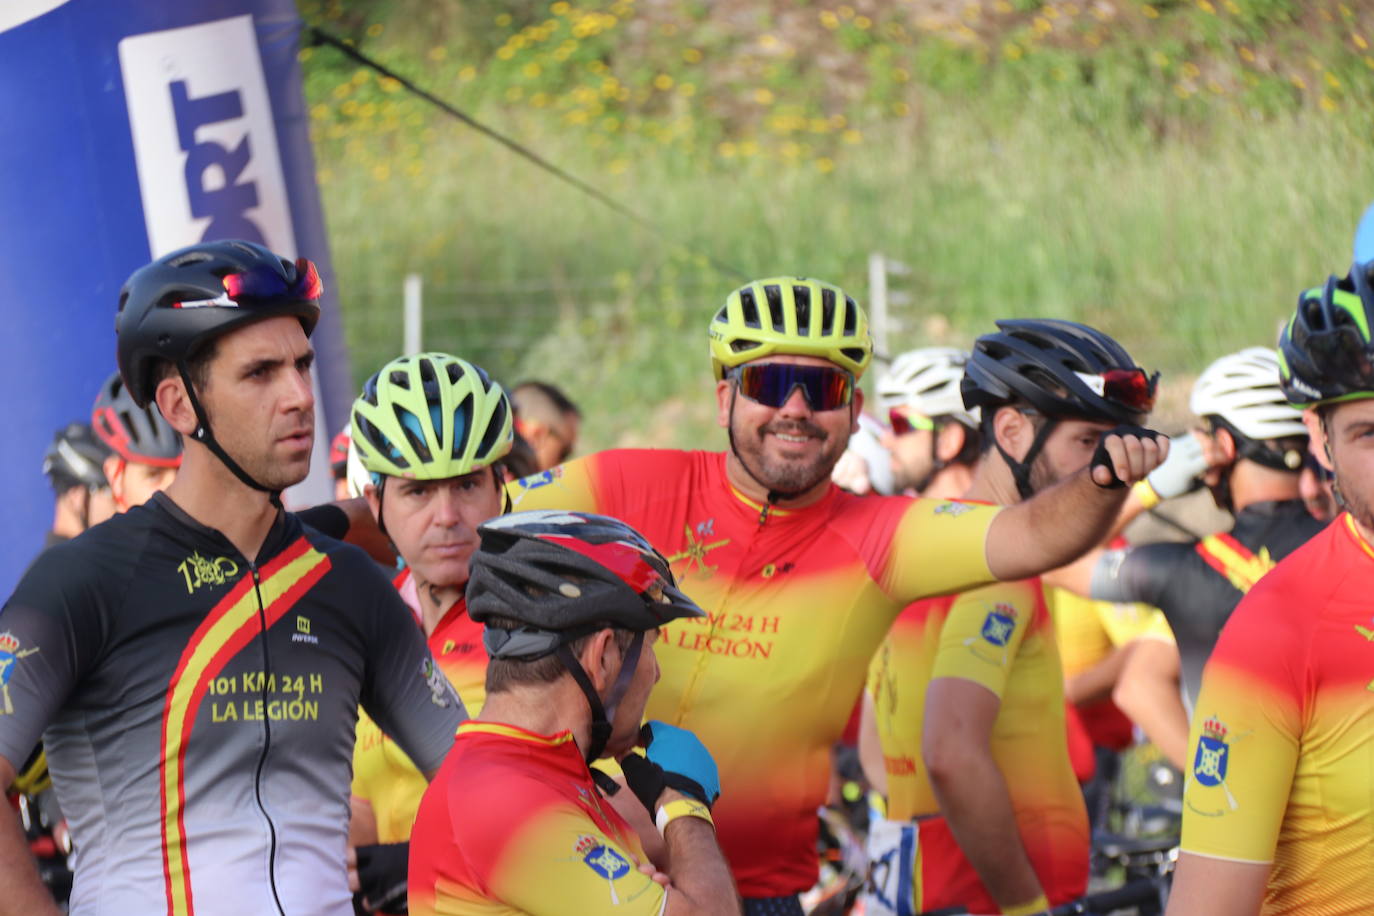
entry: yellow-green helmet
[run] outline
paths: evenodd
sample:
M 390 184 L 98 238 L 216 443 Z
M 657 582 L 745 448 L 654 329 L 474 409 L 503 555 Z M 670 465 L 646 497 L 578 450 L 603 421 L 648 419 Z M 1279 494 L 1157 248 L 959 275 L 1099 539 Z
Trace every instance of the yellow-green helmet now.
M 351 432 L 353 448 L 364 468 L 373 474 L 434 481 L 459 476 L 492 464 L 508 454 L 513 444 L 512 408 L 503 389 L 483 370 L 459 358 L 444 353 L 430 352 L 394 359 L 369 379 L 351 411 Z
M 712 361 L 716 379 L 723 379 L 727 371 L 741 364 L 776 354 L 820 357 L 849 371 L 860 378 L 872 359 L 873 345 L 864 311 L 838 287 L 818 280 L 794 277 L 777 277 L 753 282 L 733 291 L 712 321 L 709 330 Z

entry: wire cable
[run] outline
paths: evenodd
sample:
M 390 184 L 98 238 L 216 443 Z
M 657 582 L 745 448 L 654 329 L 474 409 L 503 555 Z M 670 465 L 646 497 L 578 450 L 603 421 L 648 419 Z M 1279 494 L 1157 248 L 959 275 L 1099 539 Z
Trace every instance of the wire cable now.
M 482 134 L 495 141 L 557 178 L 574 187 L 665 241 L 674 242 L 673 237 L 659 225 L 622 204 L 604 192 L 554 164 L 519 142 L 496 131 L 450 103 L 417 85 L 341 39 L 315 26 L 307 26 L 311 46 L 327 45 L 387 78 L 395 81 L 407 90 Z M 749 280 L 750 275 L 693 244 L 684 243 L 685 248 L 701 256 L 712 266 L 723 274 Z

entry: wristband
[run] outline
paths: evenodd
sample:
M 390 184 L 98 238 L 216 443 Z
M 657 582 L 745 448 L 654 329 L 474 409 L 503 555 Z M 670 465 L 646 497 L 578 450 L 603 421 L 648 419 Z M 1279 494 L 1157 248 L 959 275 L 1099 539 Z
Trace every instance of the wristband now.
M 1143 479 L 1133 484 L 1132 491 L 1143 509 L 1148 511 L 1161 503 L 1161 498 L 1147 479 Z
M 679 817 L 695 817 L 704 820 L 714 828 L 714 823 L 707 806 L 698 800 L 686 798 L 671 801 L 658 808 L 655 819 L 655 824 L 660 833 L 663 834 L 668 824 Z
M 1002 908 L 1002 916 L 1032 916 L 1050 909 L 1047 897 L 1043 893 L 1033 900 L 1016 906 Z

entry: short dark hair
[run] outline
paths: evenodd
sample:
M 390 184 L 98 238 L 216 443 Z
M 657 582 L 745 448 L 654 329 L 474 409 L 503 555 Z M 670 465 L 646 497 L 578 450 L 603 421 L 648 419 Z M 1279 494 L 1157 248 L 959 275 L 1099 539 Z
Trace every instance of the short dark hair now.
M 209 365 L 218 353 L 218 339 L 210 339 L 187 359 L 187 368 L 191 383 L 195 389 L 197 394 L 205 390 L 209 377 Z M 180 377 L 177 365 L 169 360 L 159 360 L 155 374 L 157 381 L 154 390 L 164 379 Z
M 508 659 L 489 659 L 486 674 L 485 690 L 489 695 L 507 691 L 518 685 L 551 684 L 569 672 L 558 655 L 551 654 L 531 661 Z M 602 629 L 611 629 L 617 645 L 622 652 L 627 650 L 635 635 L 633 631 L 613 627 L 609 624 L 566 644 L 573 654 L 577 656 Z M 521 628 L 525 624 L 512 618 L 498 617 L 486 618 L 485 626 L 496 629 L 513 630 Z
M 581 412 L 574 402 L 559 388 L 549 383 L 537 380 L 527 380 L 516 385 L 511 392 L 511 398 L 514 403 L 517 413 L 526 413 L 546 422 L 554 419 L 546 414 L 549 407 L 563 417 L 571 416 L 581 418 Z

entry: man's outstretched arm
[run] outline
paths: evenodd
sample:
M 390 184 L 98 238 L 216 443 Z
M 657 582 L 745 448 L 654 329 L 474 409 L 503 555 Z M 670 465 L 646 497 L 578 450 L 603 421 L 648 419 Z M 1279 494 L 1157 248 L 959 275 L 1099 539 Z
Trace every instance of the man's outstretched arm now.
M 1168 437 L 1109 432 L 1103 436 L 1101 459 L 1096 456 L 1091 466 L 1024 502 L 1001 511 L 990 525 L 985 546 L 988 569 L 1001 581 L 1011 581 L 1028 578 L 1065 565 L 1102 542 L 1113 527 L 1129 491 L 1129 485 L 1141 480 L 1164 460 L 1168 452 Z M 1116 481 L 1127 486 L 1112 486 Z

